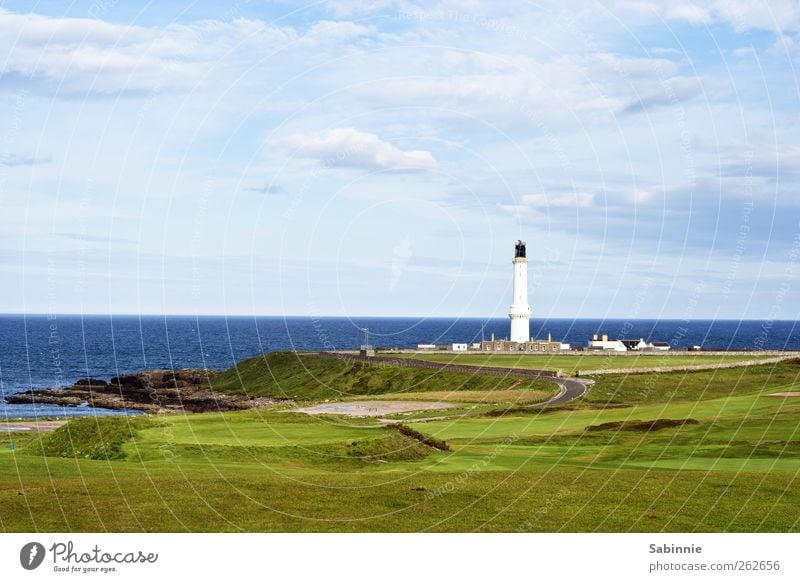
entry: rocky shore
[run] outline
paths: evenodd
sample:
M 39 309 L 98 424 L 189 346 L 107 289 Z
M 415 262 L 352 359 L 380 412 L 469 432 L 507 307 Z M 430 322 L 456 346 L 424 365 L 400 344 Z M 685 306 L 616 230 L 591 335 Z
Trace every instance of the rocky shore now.
M 73 386 L 65 388 L 32 390 L 7 396 L 4 401 L 9 404 L 52 404 L 66 406 L 88 406 L 110 409 L 134 409 L 153 414 L 167 412 L 204 412 L 242 410 L 272 404 L 274 400 L 238 394 L 230 394 L 212 391 L 208 382 L 216 373 L 210 370 L 151 370 L 113 378 L 109 381 L 93 378 L 80 379 Z

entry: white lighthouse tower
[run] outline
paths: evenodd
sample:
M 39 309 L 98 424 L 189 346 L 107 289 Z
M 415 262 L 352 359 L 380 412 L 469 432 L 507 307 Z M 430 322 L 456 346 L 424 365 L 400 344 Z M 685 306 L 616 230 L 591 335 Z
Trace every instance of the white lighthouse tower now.
M 527 295 L 527 269 L 526 246 L 520 239 L 515 246 L 513 289 L 513 299 L 509 314 L 511 322 L 510 327 L 510 342 L 530 342 L 530 327 L 529 323 L 531 312 Z

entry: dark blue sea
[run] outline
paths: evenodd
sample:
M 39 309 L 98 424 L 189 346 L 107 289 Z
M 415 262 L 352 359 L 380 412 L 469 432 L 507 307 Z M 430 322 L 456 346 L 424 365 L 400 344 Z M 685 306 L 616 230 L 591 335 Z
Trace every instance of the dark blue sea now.
M 282 317 L 88 316 L 62 315 L 0 315 L 0 392 L 4 395 L 35 388 L 70 386 L 77 379 L 89 376 L 108 380 L 114 376 L 146 369 L 195 368 L 227 369 L 238 361 L 267 351 L 299 349 L 352 349 L 364 342 L 363 328 L 369 328 L 369 343 L 381 347 L 413 347 L 420 343 L 475 342 L 494 333 L 499 338 L 507 336 L 509 326 L 507 318 L 485 319 L 342 318 Z M 694 344 L 707 348 L 756 350 L 763 349 L 800 349 L 800 328 L 797 322 L 784 321 L 634 320 L 553 319 L 532 321 L 531 328 L 534 337 L 545 338 L 549 331 L 554 339 L 583 346 L 594 333 L 606 333 L 611 337 L 643 338 L 652 341 L 669 341 L 674 349 L 684 349 Z M 86 408 L 3 404 L 0 398 L 0 417 L 64 416 L 120 413 Z

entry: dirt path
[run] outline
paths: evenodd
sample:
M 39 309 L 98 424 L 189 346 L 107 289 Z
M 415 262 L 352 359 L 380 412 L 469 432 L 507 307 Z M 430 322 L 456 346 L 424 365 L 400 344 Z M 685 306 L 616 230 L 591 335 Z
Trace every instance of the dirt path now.
M 34 421 L 0 422 L 0 433 L 5 432 L 24 432 L 28 431 L 35 432 L 51 432 L 69 422 L 65 420 L 47 421 Z
M 327 403 L 301 408 L 294 409 L 293 412 L 299 412 L 309 414 L 336 414 L 354 417 L 375 417 L 422 410 L 439 410 L 457 407 L 455 403 L 417 401 L 352 401 L 350 402 Z

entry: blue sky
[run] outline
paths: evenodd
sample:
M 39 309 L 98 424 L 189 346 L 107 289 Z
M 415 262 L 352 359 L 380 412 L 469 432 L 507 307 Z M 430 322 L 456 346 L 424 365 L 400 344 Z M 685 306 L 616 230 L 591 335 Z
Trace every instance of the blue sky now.
M 530 299 L 535 317 L 799 318 L 800 314 L 800 84 L 800 6 L 795 2 L 662 2 L 635 0 L 599 2 L 357 1 L 303 3 L 270 1 L 141 3 L 98 0 L 90 2 L 0 2 L 0 312 L 455 316 L 503 316 L 510 302 L 513 243 L 520 237 L 529 243 Z

